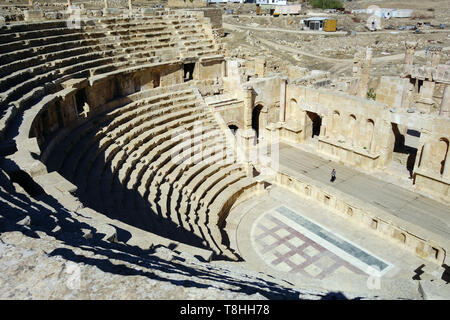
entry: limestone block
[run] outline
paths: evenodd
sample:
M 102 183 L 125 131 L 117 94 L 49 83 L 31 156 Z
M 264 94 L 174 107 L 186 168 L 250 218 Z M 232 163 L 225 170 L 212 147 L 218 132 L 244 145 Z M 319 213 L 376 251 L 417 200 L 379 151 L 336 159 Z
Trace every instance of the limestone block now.
M 118 16 L 123 14 L 124 13 L 122 9 L 116 8 L 105 8 L 101 11 L 103 12 L 103 16 Z
M 27 21 L 38 21 L 43 19 L 44 17 L 44 12 L 41 10 L 25 10 L 24 13 L 24 20 Z
M 61 12 L 45 12 L 44 15 L 45 18 L 49 20 L 55 20 L 62 19 L 63 16 Z
M 74 193 L 77 189 L 77 187 L 60 175 L 58 172 L 54 171 L 47 174 L 45 174 L 35 178 L 36 182 L 37 182 L 42 185 L 50 185 L 54 187 L 59 191 L 65 193 L 65 192 L 70 193 Z
M 102 17 L 103 15 L 103 14 L 102 10 L 92 10 L 88 11 L 88 16 L 97 17 Z
M 31 220 L 30 216 L 26 215 L 28 216 L 26 216 L 21 220 L 17 222 L 18 225 L 25 226 L 30 226 L 31 222 Z

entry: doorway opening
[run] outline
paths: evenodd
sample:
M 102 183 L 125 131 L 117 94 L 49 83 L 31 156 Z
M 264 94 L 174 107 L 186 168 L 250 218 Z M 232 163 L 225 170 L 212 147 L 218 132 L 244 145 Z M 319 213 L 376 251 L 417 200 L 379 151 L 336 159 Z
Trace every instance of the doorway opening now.
M 412 179 L 416 158 L 420 136 L 420 132 L 416 130 L 402 127 L 395 123 L 392 123 L 392 131 L 394 135 L 395 139 L 393 153 L 393 161 L 394 165 L 399 166 L 399 168 L 403 170 L 406 169 L 409 175 L 409 178 Z
M 258 105 L 253 109 L 252 114 L 252 128 L 255 132 L 255 141 L 257 141 L 257 139 L 260 135 L 260 129 L 259 131 L 260 121 L 260 117 L 261 111 L 263 108 L 263 106 L 262 105 Z
M 185 64 L 184 65 L 184 82 L 186 82 L 192 80 L 193 80 L 193 76 L 195 68 L 195 63 L 187 63 Z
M 320 135 L 320 131 L 322 123 L 322 119 L 317 113 L 306 111 L 308 117 L 307 120 L 309 120 L 312 126 L 311 134 L 311 138 L 313 138 Z
M 85 90 L 86 89 L 81 89 L 76 92 L 75 97 L 76 107 L 78 115 L 82 114 L 84 110 L 84 106 L 87 101 Z

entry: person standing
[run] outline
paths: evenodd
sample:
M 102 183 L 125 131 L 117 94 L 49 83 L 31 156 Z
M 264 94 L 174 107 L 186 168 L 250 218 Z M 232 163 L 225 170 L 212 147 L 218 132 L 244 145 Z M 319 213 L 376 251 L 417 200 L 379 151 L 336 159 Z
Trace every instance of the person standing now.
M 331 177 L 330 181 L 333 182 L 336 180 L 336 170 L 333 168 L 331 172 Z

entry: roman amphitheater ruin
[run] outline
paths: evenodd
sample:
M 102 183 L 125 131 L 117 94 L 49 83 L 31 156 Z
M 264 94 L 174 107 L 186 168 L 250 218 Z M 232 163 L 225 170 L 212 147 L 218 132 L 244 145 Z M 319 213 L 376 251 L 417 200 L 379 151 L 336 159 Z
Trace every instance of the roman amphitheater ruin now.
M 373 64 L 378 58 L 370 46 L 357 51 L 346 62 L 351 71 L 345 81 L 332 80 L 328 71 L 309 70 L 300 64 L 287 63 L 276 71 L 261 45 L 287 47 L 252 35 L 250 30 L 240 32 L 254 41 L 253 51 L 235 50 L 227 40 L 239 34 L 217 7 L 181 8 L 146 6 L 132 0 L 119 7 L 112 1 L 69 1 L 46 1 L 4 5 L 0 22 L 0 135 L 1 139 L 0 194 L 0 298 L 7 299 L 322 299 L 337 297 L 375 299 L 450 299 L 449 279 L 450 221 L 450 65 L 446 45 L 434 45 L 419 59 L 417 40 L 402 41 L 399 73 L 379 76 L 375 87 L 372 81 Z M 331 170 L 336 169 L 336 181 L 330 182 Z M 371 87 L 376 98 L 367 98 Z

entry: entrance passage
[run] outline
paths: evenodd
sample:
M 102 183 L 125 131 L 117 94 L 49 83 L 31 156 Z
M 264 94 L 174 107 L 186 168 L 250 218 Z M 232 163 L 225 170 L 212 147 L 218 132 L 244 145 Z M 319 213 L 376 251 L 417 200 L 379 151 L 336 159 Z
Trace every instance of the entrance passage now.
M 313 138 L 320 135 L 320 131 L 322 123 L 322 118 L 316 113 L 307 111 L 307 127 L 312 126 L 311 131 L 311 138 Z
M 192 80 L 193 80 L 193 76 L 195 68 L 195 63 L 187 63 L 185 64 L 184 65 L 184 82 L 186 82 Z
M 399 124 L 392 123 L 392 129 L 395 139 L 393 154 L 393 159 L 394 165 L 400 164 L 403 168 L 407 170 L 410 178 L 412 178 L 417 152 L 417 147 L 419 142 L 420 136 L 420 132 L 416 130 L 405 128 L 407 127 L 399 127 Z
M 85 89 L 81 89 L 76 92 L 75 97 L 77 113 L 80 115 L 84 110 L 84 106 L 87 100 L 86 96 Z
M 263 108 L 263 106 L 259 105 L 258 105 L 253 109 L 252 114 L 252 128 L 255 132 L 255 142 L 258 137 L 259 137 L 260 133 L 259 131 L 260 123 L 260 117 L 261 111 Z

